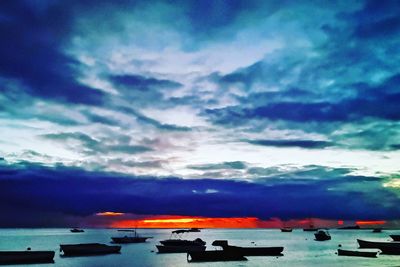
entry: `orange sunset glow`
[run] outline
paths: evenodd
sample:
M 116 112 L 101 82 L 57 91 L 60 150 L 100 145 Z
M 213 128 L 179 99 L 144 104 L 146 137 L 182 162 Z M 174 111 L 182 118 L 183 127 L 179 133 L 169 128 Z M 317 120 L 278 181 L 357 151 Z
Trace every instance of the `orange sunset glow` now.
M 118 220 L 111 223 L 111 227 L 118 228 L 130 228 L 134 227 L 143 228 L 193 228 L 191 227 L 200 228 L 259 228 L 259 219 L 253 217 L 245 218 L 214 218 L 192 217 L 174 217 L 172 218 L 158 218 L 135 220 L 130 219 L 126 220 Z
M 348 222 L 341 220 L 328 220 L 317 218 L 313 218 L 295 219 L 284 221 L 278 218 L 273 218 L 266 220 L 255 217 L 221 217 L 217 218 L 194 216 L 164 215 L 141 216 L 133 214 L 109 211 L 102 212 L 96 213 L 94 217 L 98 218 L 102 221 L 96 221 L 95 225 L 114 228 L 280 228 L 284 227 L 301 228 L 307 228 L 311 225 L 317 228 L 333 228 L 345 225 L 351 225 L 355 224 L 366 227 L 376 225 L 382 225 L 387 223 L 385 220 L 363 220 Z

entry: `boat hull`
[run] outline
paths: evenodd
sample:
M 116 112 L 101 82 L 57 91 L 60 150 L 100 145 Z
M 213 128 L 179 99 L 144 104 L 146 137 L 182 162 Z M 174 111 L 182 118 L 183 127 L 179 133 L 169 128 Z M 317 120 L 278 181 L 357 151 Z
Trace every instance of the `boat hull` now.
M 390 236 L 393 240 L 394 241 L 400 241 L 400 235 L 390 235 Z
M 113 243 L 121 244 L 134 243 L 144 243 L 149 238 L 147 237 L 112 237 Z
M 282 253 L 284 249 L 284 247 L 244 247 L 232 246 L 228 245 L 230 246 L 225 246 L 223 247 L 223 251 L 229 252 L 237 255 L 250 256 L 280 256 L 284 255 Z
M 206 247 L 206 246 L 183 246 L 172 246 L 156 245 L 157 249 L 158 249 L 158 253 L 187 253 L 192 252 L 205 251 Z
M 187 257 L 188 262 L 206 262 L 225 261 L 244 261 L 248 260 L 243 255 L 230 252 L 223 250 L 217 250 L 213 251 L 198 251 L 188 252 Z
M 55 252 L 53 251 L 0 251 L 0 264 L 20 264 L 43 263 L 52 263 L 54 262 L 53 257 L 54 259 Z
M 358 242 L 360 248 L 376 248 L 381 250 L 383 254 L 400 255 L 400 242 L 380 242 L 368 241 L 357 239 L 357 243 Z
M 281 232 L 292 232 L 293 229 L 285 228 L 281 228 Z
M 93 255 L 101 255 L 106 254 L 119 253 L 121 248 L 121 246 L 110 246 L 103 244 L 93 243 L 89 243 L 91 244 L 78 244 L 64 245 L 60 245 L 60 250 L 64 252 L 64 256 L 74 256 Z
M 378 253 L 378 251 L 374 252 L 358 251 L 352 251 L 348 250 L 338 249 L 338 255 L 341 256 L 348 256 L 361 257 L 365 257 L 376 258 Z

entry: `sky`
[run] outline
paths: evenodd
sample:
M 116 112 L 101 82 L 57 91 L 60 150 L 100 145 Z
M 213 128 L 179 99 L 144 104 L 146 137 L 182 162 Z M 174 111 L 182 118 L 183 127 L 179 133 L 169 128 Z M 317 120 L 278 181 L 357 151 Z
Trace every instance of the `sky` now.
M 86 225 L 104 225 L 104 212 L 114 212 L 105 225 L 123 225 L 122 221 L 164 218 L 218 218 L 222 220 L 247 218 L 250 226 L 255 222 L 300 221 L 310 217 L 324 221 L 355 221 L 359 220 L 398 221 L 400 216 L 400 6 L 397 1 L 242 1 L 238 0 L 192 1 L 95 1 L 17 0 L 0 2 L 0 209 L 2 213 L 1 227 L 20 227 Z

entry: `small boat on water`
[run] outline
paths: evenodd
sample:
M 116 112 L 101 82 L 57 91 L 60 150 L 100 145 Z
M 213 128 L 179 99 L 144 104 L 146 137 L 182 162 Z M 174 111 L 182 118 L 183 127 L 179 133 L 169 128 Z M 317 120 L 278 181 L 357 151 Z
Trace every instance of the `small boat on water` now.
M 315 240 L 318 241 L 324 241 L 331 240 L 331 237 L 329 233 L 327 232 L 329 231 L 319 230 L 318 232 L 314 234 L 315 236 Z
M 194 232 L 189 229 L 190 230 L 178 230 L 172 231 L 170 239 L 168 239 L 160 241 L 161 245 L 156 245 L 157 248 L 159 253 L 186 253 L 194 251 L 204 251 L 206 248 L 206 242 L 199 238 L 193 239 L 195 240 L 190 240 L 182 239 L 182 235 L 185 233 Z
M 207 246 L 192 245 L 174 246 L 156 245 L 157 249 L 158 249 L 158 253 L 187 253 L 192 252 L 205 251 L 206 247 Z
M 221 250 L 212 250 L 210 251 L 196 251 L 188 252 L 187 255 L 187 261 L 190 262 L 206 262 L 225 261 L 245 261 L 248 259 L 247 258 L 240 254 L 233 253 L 229 251 Z
M 60 245 L 60 251 L 64 252 L 64 256 L 71 256 L 92 255 L 98 255 L 115 253 L 119 253 L 121 249 L 121 246 L 110 246 L 105 244 L 95 243 L 89 243 L 85 244 L 64 244 Z
M 340 227 L 337 229 L 344 230 L 357 230 L 361 229 L 359 225 L 354 225 L 352 226 L 348 226 Z
M 358 242 L 360 248 L 376 248 L 381 250 L 382 252 L 382 254 L 389 254 L 400 253 L 400 242 L 383 242 L 369 241 L 357 239 L 357 243 Z
M 229 245 L 227 240 L 216 240 L 211 244 L 214 246 L 218 246 L 222 247 L 222 250 L 230 253 L 235 255 L 250 256 L 283 256 L 282 251 L 283 253 L 284 247 L 256 247 L 258 246 L 250 247 L 245 247 L 235 246 Z
M 75 233 L 81 233 L 85 231 L 83 229 L 73 228 L 75 229 L 70 229 L 70 232 Z
M 111 237 L 111 238 L 113 241 L 113 243 L 123 244 L 132 243 L 144 243 L 148 239 L 153 237 L 143 237 L 139 235 L 138 235 L 136 230 L 117 230 L 119 231 L 130 232 L 134 233 L 130 236 L 128 236 L 126 235 L 122 237 Z
M 26 251 L 0 251 L 0 264 L 23 264 L 46 263 L 54 263 L 54 260 L 53 260 L 55 253 L 54 251 L 32 251 L 28 250 Z
M 393 235 L 395 234 L 389 236 L 394 240 L 392 241 L 400 241 L 400 235 Z
M 363 257 L 367 257 L 376 258 L 379 251 L 356 251 L 348 250 L 338 249 L 338 253 L 337 251 L 338 256 L 346 256 Z
M 375 233 L 381 233 L 382 232 L 382 228 L 374 228 L 372 232 Z
M 285 227 L 280 229 L 282 233 L 283 232 L 292 232 L 293 229 L 291 228 Z

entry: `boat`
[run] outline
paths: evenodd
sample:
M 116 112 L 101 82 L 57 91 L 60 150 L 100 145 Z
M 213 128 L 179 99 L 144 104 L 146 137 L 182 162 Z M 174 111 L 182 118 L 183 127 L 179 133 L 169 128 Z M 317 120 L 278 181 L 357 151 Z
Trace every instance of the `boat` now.
M 26 251 L 0 251 L 0 264 L 23 264 L 46 263 L 54 263 L 54 260 L 53 260 L 55 253 L 54 251 L 32 251 L 28 250 Z
M 315 240 L 318 241 L 324 241 L 331 240 L 331 237 L 329 233 L 327 232 L 329 231 L 319 230 L 318 232 L 314 234 L 315 236 Z
M 390 235 L 390 236 L 393 240 L 394 241 L 400 241 L 400 235 Z
M 168 246 L 205 246 L 206 244 L 206 242 L 199 238 L 197 238 L 193 240 L 174 239 L 169 239 L 161 241 L 159 242 L 163 245 Z
M 346 256 L 363 257 L 367 257 L 376 258 L 379 251 L 356 251 L 348 250 L 338 249 L 338 253 L 337 251 L 338 256 Z
M 189 245 L 174 246 L 156 245 L 157 250 L 158 248 L 158 253 L 187 253 L 192 252 L 205 251 L 206 247 L 207 246 Z
M 81 233 L 85 231 L 83 229 L 73 228 L 75 229 L 70 229 L 70 232 L 75 233 Z
M 400 255 L 400 247 L 381 247 L 380 249 L 382 252 L 382 254 L 393 255 Z
M 190 262 L 206 262 L 225 261 L 245 261 L 248 259 L 247 258 L 240 254 L 238 254 L 223 250 L 216 250 L 212 251 L 196 251 L 188 252 L 187 255 L 187 261 Z
M 372 232 L 375 233 L 381 233 L 382 232 L 382 228 L 374 228 Z
M 95 243 L 88 243 L 84 244 L 64 244 L 60 245 L 60 251 L 64 251 L 64 256 L 70 256 L 91 255 L 99 255 L 104 254 L 119 253 L 121 249 L 121 246 L 110 246 L 105 244 Z
M 359 225 L 355 225 L 351 226 L 340 227 L 337 229 L 344 230 L 357 230 L 361 229 Z
M 279 229 L 282 231 L 280 232 L 292 232 L 293 229 L 291 228 L 286 227 L 284 228 Z
M 136 230 L 120 230 L 118 231 L 131 232 L 134 234 L 132 236 L 128 236 L 126 235 L 122 237 L 111 237 L 111 238 L 113 241 L 113 243 L 123 244 L 132 243 L 144 243 L 148 239 L 153 237 L 143 237 L 139 235 L 138 235 Z
M 397 241 L 391 242 L 383 242 L 369 241 L 357 239 L 357 241 L 359 245 L 360 248 L 376 248 L 381 250 L 383 255 L 391 252 L 393 253 L 398 251 L 397 250 L 400 252 L 400 242 L 395 242 Z
M 171 236 L 169 239 L 164 240 L 160 241 L 161 245 L 156 245 L 157 248 L 159 253 L 185 253 L 195 251 L 204 251 L 206 248 L 206 242 L 199 238 L 193 239 L 195 240 L 190 240 L 182 239 L 182 235 L 185 233 L 192 232 L 190 229 L 188 230 L 178 230 L 172 231 Z
M 319 230 L 316 228 L 304 228 L 303 231 L 314 232 Z
M 245 247 L 235 246 L 229 245 L 227 240 L 216 240 L 211 244 L 214 246 L 218 246 L 222 247 L 222 250 L 236 255 L 251 256 L 283 256 L 282 252 L 284 249 L 284 247 Z
M 201 232 L 199 228 L 190 228 L 189 231 L 192 232 Z

